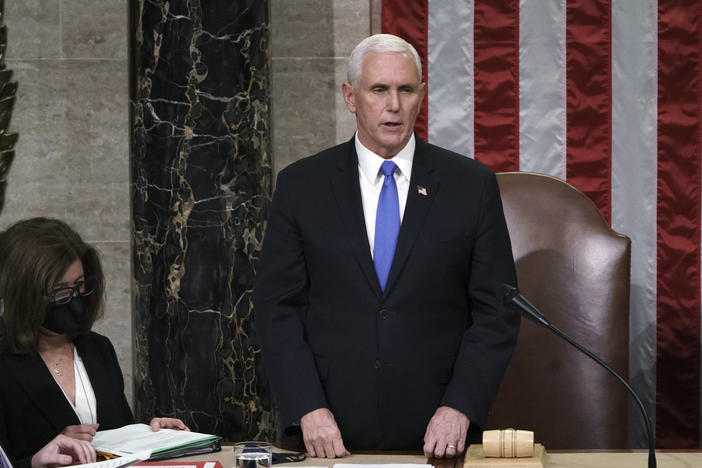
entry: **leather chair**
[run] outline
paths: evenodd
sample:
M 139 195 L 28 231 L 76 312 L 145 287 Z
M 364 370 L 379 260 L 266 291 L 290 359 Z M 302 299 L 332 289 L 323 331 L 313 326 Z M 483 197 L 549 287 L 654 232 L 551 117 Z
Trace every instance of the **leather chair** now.
M 541 174 L 521 172 L 497 174 L 515 261 L 520 291 L 557 327 L 600 357 L 626 379 L 628 374 L 629 330 L 630 239 L 612 230 L 591 200 L 576 188 L 557 178 Z M 604 369 L 548 330 L 523 318 L 517 346 L 491 411 L 488 429 L 501 429 L 509 427 L 534 431 L 535 442 L 543 444 L 547 449 L 619 449 L 627 447 L 627 416 L 628 394 L 623 385 Z

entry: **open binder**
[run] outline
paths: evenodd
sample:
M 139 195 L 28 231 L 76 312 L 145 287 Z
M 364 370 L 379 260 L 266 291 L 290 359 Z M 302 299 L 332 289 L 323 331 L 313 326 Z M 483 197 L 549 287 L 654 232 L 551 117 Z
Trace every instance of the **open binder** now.
M 115 429 L 98 431 L 93 439 L 92 443 L 97 452 L 118 456 L 131 455 L 146 450 L 151 450 L 151 455 L 148 460 L 157 460 L 213 452 L 221 450 L 221 437 L 209 434 L 168 429 L 161 429 L 155 432 L 147 424 L 134 424 Z

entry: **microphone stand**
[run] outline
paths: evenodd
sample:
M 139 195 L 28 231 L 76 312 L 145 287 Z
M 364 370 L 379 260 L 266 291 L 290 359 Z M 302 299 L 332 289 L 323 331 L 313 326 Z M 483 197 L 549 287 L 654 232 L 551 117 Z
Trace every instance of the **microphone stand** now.
M 536 323 L 550 330 L 603 367 L 623 384 L 635 400 L 643 416 L 646 426 L 649 450 L 648 463 L 648 468 L 656 468 L 655 444 L 650 420 L 644 406 L 639 397 L 626 380 L 624 379 L 605 362 L 586 348 L 578 343 L 561 330 L 555 326 L 513 286 L 503 284 L 503 304 L 521 313 L 522 315 Z

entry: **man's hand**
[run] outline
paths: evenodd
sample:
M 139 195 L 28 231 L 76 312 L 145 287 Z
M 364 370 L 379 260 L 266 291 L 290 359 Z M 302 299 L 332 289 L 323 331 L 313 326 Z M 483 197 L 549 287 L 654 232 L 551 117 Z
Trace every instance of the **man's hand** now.
M 32 468 L 45 468 L 62 465 L 93 463 L 96 461 L 96 456 L 95 451 L 92 446 L 88 441 L 76 439 L 59 434 L 32 457 L 31 462 Z
M 180 419 L 176 418 L 159 418 L 155 417 L 151 419 L 150 424 L 153 432 L 155 432 L 162 428 L 167 429 L 181 430 L 186 431 L 191 431 Z
M 82 424 L 76 425 L 66 426 L 61 433 L 66 436 L 76 439 L 83 440 L 91 442 L 98 428 L 99 424 Z
M 342 457 L 350 454 L 344 446 L 341 434 L 333 415 L 329 409 L 325 408 L 319 408 L 306 414 L 301 418 L 300 423 L 303 434 L 303 438 L 307 452 L 311 457 L 330 458 Z
M 470 424 L 469 418 L 461 412 L 448 406 L 443 406 L 438 408 L 428 424 L 424 439 L 424 455 L 430 458 L 441 458 L 445 457 L 450 458 L 463 454 L 465 450 L 465 445 L 468 428 Z

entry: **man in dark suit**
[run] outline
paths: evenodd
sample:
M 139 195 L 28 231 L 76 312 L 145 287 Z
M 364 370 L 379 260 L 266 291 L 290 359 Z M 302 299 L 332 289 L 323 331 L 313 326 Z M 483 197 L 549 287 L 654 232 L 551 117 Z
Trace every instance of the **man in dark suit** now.
M 520 317 L 502 306 L 497 298 L 498 286 L 516 282 L 510 243 L 494 172 L 473 160 L 426 143 L 414 135 L 413 128 L 425 92 L 419 58 L 413 47 L 394 35 L 375 35 L 362 41 L 350 55 L 348 79 L 342 89 L 347 108 L 356 115 L 358 131 L 352 140 L 290 165 L 279 174 L 254 291 L 256 325 L 265 366 L 286 432 L 300 427 L 309 455 L 321 457 L 345 456 L 348 449 L 423 449 L 427 456 L 452 457 L 464 452 L 469 426 L 474 433 L 483 426 L 515 344 Z

